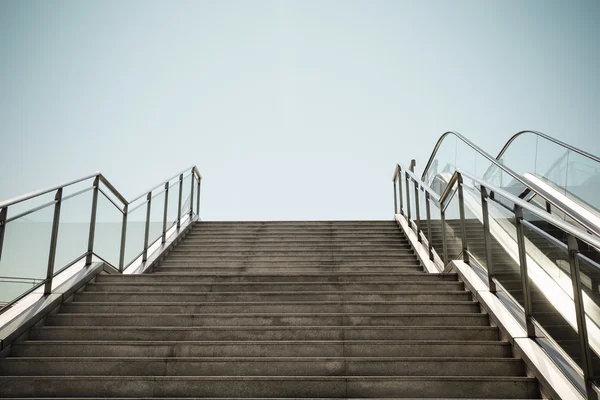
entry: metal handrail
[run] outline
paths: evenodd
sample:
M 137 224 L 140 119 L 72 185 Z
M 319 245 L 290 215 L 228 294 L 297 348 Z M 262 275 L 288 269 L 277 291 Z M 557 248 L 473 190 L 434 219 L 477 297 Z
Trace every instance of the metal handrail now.
M 550 136 L 538 131 L 529 130 L 525 130 L 517 133 L 510 138 L 504 145 L 496 158 L 498 161 L 510 146 L 515 139 L 524 134 L 529 133 L 539 136 L 543 138 L 561 146 L 569 150 L 577 153 L 593 160 L 596 162 L 600 163 L 600 158 L 582 150 L 561 141 Z
M 581 348 L 581 365 L 586 392 L 589 398 L 597 399 L 593 381 L 592 350 L 588 335 L 583 289 L 580 273 L 579 259 L 588 259 L 581 255 L 578 246 L 578 239 L 600 252 L 600 238 L 560 219 L 546 211 L 488 182 L 460 169 L 455 169 L 443 193 L 439 198 L 441 231 L 443 250 L 442 254 L 444 266 L 449 265 L 445 224 L 445 209 L 452 199 L 454 194 L 458 192 L 458 203 L 460 218 L 460 239 L 462 250 L 459 255 L 466 264 L 470 264 L 472 256 L 469 251 L 466 232 L 465 204 L 463 187 L 465 179 L 472 182 L 474 187 L 480 191 L 482 217 L 486 254 L 487 273 L 489 292 L 497 295 L 493 256 L 491 246 L 490 217 L 488 211 L 488 202 L 494 199 L 490 194 L 498 194 L 514 204 L 512 212 L 515 218 L 517 244 L 518 248 L 521 284 L 523 293 L 523 307 L 527 335 L 532 338 L 536 337 L 536 328 L 531 299 L 532 286 L 527 268 L 527 254 L 524 227 L 530 225 L 523 217 L 523 211 L 532 213 L 542 220 L 557 227 L 566 234 L 567 240 L 566 250 L 568 254 L 575 312 L 575 322 Z M 402 168 L 398 163 L 394 173 L 394 212 L 398 213 L 398 197 L 401 203 L 400 214 L 407 218 L 409 228 L 415 229 L 419 242 L 422 234 L 421 223 L 413 224 L 411 220 L 409 186 L 406 192 L 406 208 L 402 207 L 403 192 L 402 187 Z M 427 235 L 430 259 L 433 260 L 431 236 L 431 217 L 428 211 L 426 219 L 428 230 Z M 422 181 L 415 182 L 415 188 L 422 187 L 427 194 L 428 185 Z M 557 241 L 547 233 L 540 230 L 535 231 L 555 243 Z M 600 272 L 600 266 L 592 261 L 588 266 Z M 410 175 L 405 173 L 406 181 L 414 178 Z M 419 199 L 415 196 L 414 202 L 417 207 Z M 427 207 L 429 207 L 429 196 L 426 196 Z M 396 182 L 400 183 L 399 189 Z M 417 221 L 421 217 L 417 215 Z
M 599 250 L 600 250 L 600 239 L 577 227 L 571 224 L 570 224 L 541 208 L 534 206 L 518 197 L 479 178 L 467 172 L 460 169 L 457 169 L 453 175 L 466 177 L 470 180 L 475 182 L 479 185 L 505 198 L 514 204 L 544 220 L 544 221 L 552 224 L 569 234 L 574 236 Z
M 525 187 L 543 199 L 549 204 L 563 213 L 567 215 L 586 229 L 600 237 L 600 227 L 581 214 L 570 208 L 550 193 L 543 188 L 536 185 L 533 182 L 527 181 L 520 175 L 508 167 L 499 162 L 500 161 L 490 155 L 458 132 L 449 131 L 442 134 L 436 143 L 421 178 L 423 182 L 440 146 L 445 138 L 449 135 L 454 135 L 459 139 L 489 161 L 493 165 L 497 167 Z M 448 186 L 452 187 L 454 185 L 447 185 L 445 192 L 448 190 Z M 555 141 L 561 143 L 563 142 Z
M 160 239 L 163 245 L 166 241 L 167 226 L 168 194 L 172 179 L 180 178 L 174 185 L 179 185 L 178 192 L 177 217 L 176 224 L 178 232 L 183 218 L 189 215 L 190 221 L 194 221 L 194 215 L 198 218 L 200 210 L 200 193 L 202 176 L 195 165 L 184 170 L 139 196 L 129 201 L 99 172 L 50 188 L 32 192 L 0 203 L 0 260 L 2 256 L 2 251 L 7 223 L 47 207 L 54 206 L 54 213 L 51 230 L 47 273 L 45 279 L 41 279 L 38 285 L 14 299 L 0 309 L 0 314 L 32 291 L 43 285 L 45 286 L 44 295 L 51 294 L 53 278 L 85 257 L 85 265 L 90 265 L 94 256 L 104 261 L 111 267 L 121 273 L 135 261 L 141 254 L 143 263 L 147 260 L 149 248 Z M 59 271 L 55 271 L 55 259 L 62 201 L 92 190 L 92 200 L 87 251 L 81 256 L 62 267 Z M 112 265 L 94 252 L 94 244 L 96 217 L 99 193 L 107 199 L 122 213 L 119 263 L 118 268 Z M 146 201 L 139 206 L 146 205 L 145 236 L 143 251 L 125 267 L 124 262 L 128 215 L 138 207 L 128 208 L 132 203 L 137 202 L 146 195 Z M 153 196 L 152 192 L 157 189 L 165 193 L 162 235 L 151 242 L 149 237 L 150 209 Z M 7 217 L 9 207 L 22 202 L 51 193 L 55 193 L 54 200 L 38 206 L 14 216 Z M 63 197 L 63 190 L 67 187 L 93 178 L 92 186 Z M 182 214 L 183 176 L 188 173 L 191 178 L 189 193 L 189 206 L 186 199 L 185 207 L 187 211 Z M 100 184 L 107 188 L 122 205 L 123 209 L 100 188 Z M 194 204 L 194 190 L 196 194 L 196 204 Z
M 67 187 L 80 182 L 94 178 L 100 175 L 100 172 L 95 172 L 97 173 L 80 178 L 70 181 L 60 185 L 54 186 L 50 188 L 35 191 L 0 202 L 0 208 L 5 208 L 12 205 L 46 194 L 53 192 L 59 189 Z

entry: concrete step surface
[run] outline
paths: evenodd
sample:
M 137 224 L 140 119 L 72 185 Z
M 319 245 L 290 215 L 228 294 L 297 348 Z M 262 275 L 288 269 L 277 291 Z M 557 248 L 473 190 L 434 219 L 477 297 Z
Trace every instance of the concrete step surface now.
M 251 398 L 347 398 L 451 398 L 530 399 L 541 398 L 537 380 L 528 377 L 522 360 L 513 357 L 511 345 L 500 340 L 499 331 L 455 274 L 425 274 L 406 237 L 394 221 L 257 221 L 253 222 L 198 222 L 150 273 L 139 275 L 100 275 L 11 347 L 11 353 L 0 361 L 0 398 Z
M 292 341 L 147 341 L 110 341 L 106 340 L 92 341 L 73 341 L 57 340 L 53 341 L 35 340 L 13 344 L 12 357 L 235 357 L 381 357 L 488 357 L 495 358 L 512 356 L 512 350 L 509 343 L 496 341 L 453 340 L 366 340 Z
M 0 377 L 1 397 L 39 396 L 92 397 L 100 393 L 105 396 L 146 397 L 186 397 L 192 393 L 199 397 L 272 397 L 280 396 L 293 398 L 301 397 L 355 398 L 360 397 L 392 397 L 400 395 L 411 397 L 427 398 L 444 396 L 448 398 L 471 398 L 475 395 L 479 398 L 507 399 L 530 398 L 539 397 L 538 383 L 535 379 L 522 376 L 462 377 L 423 376 L 419 377 L 405 376 L 257 376 L 150 376 L 146 377 L 114 376 L 12 376 Z

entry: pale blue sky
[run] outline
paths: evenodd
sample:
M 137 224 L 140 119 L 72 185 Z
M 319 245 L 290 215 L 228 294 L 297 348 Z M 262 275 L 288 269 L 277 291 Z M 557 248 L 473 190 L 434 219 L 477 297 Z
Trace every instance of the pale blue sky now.
M 438 136 L 448 129 L 457 130 L 494 154 L 513 133 L 523 129 L 537 129 L 599 155 L 600 83 L 597 74 L 600 69 L 600 2 L 551 1 L 218 1 L 105 1 L 0 1 L 0 200 L 99 170 L 130 198 L 188 165 L 197 164 L 204 176 L 201 214 L 204 219 L 331 219 L 391 218 L 392 204 L 391 174 L 396 160 L 406 164 L 414 157 L 422 168 Z

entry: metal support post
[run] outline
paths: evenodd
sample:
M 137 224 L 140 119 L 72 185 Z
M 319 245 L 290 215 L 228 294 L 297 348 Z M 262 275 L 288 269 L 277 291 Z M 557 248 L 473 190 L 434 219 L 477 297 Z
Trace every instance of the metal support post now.
M 397 197 L 397 188 L 396 179 L 395 177 L 393 182 L 394 198 L 394 214 L 395 216 L 398 212 Z
M 90 225 L 88 240 L 88 249 L 86 257 L 86 265 L 91 265 L 92 261 L 95 231 L 96 219 L 97 208 L 99 187 L 99 177 L 97 176 L 94 181 L 93 186 L 94 187 L 93 192 L 92 206 L 91 210 Z
M 461 175 L 459 173 L 457 181 L 457 186 L 459 205 L 459 210 L 461 230 L 463 260 L 466 264 L 470 263 L 468 251 L 468 243 L 466 227 L 465 214 L 464 205 L 463 184 L 463 180 Z
M 169 192 L 169 182 L 165 182 L 165 199 L 163 217 L 162 234 L 161 243 L 165 243 L 166 242 L 167 222 L 168 204 Z
M 571 278 L 573 291 L 573 296 L 576 314 L 577 326 L 577 330 L 580 344 L 581 364 L 584 376 L 588 398 L 598 398 L 592 384 L 594 376 L 592 358 L 588 335 L 583 298 L 582 297 L 582 289 L 580 272 L 578 260 L 578 246 L 576 238 L 568 234 L 567 238 Z
M 403 187 L 402 182 L 402 170 L 403 169 L 399 168 L 399 173 L 397 178 L 398 180 L 398 188 L 399 206 L 399 210 L 400 214 L 404 215 L 403 201 L 402 192 Z
M 125 250 L 126 244 L 127 221 L 128 217 L 128 204 L 125 204 L 123 211 L 122 221 L 121 240 L 119 262 L 119 272 L 123 273 L 124 267 Z
M 55 198 L 54 212 L 50 244 L 48 261 L 46 279 L 44 290 L 44 294 L 47 295 L 51 293 L 53 276 L 54 276 L 54 268 L 58 235 L 60 219 L 60 212 L 61 208 L 62 196 L 63 189 L 59 188 L 56 193 Z
M 3 244 L 5 233 L 7 214 L 8 207 L 3 207 L 5 208 L 0 209 L 0 260 L 1 260 Z
M 533 323 L 531 293 L 531 288 L 527 265 L 527 258 L 523 226 L 522 222 L 523 218 L 523 211 L 521 207 L 515 204 L 514 209 L 518 247 L 519 258 L 521 273 L 522 291 L 523 289 L 524 300 L 525 320 L 528 337 L 533 338 L 536 336 L 535 332 L 535 328 Z
M 434 259 L 433 253 L 432 232 L 431 218 L 430 205 L 430 197 L 429 192 L 425 191 L 426 212 L 427 222 L 427 235 L 429 255 L 430 260 Z
M 410 223 L 411 217 L 410 198 L 410 182 L 408 173 L 405 174 L 406 186 L 406 190 L 407 210 L 407 215 L 406 215 L 408 222 L 409 227 L 411 227 Z
M 193 211 L 194 187 L 194 177 L 193 170 L 190 176 L 190 204 L 189 215 L 191 221 L 193 215 Z
M 179 193 L 178 197 L 177 224 L 177 228 L 181 227 L 180 226 L 181 218 L 182 197 L 182 195 L 183 175 L 182 173 L 179 177 Z
M 142 258 L 142 262 L 145 262 L 147 259 L 147 254 L 149 242 L 149 230 L 150 222 L 151 208 L 152 192 L 147 193 L 147 209 L 146 216 L 145 229 L 144 248 Z
M 445 267 L 448 265 L 449 259 L 447 246 L 446 231 L 445 215 L 445 211 L 443 208 L 443 204 L 440 203 L 440 216 L 441 228 L 442 242 L 443 256 L 442 254 L 444 266 Z
M 200 177 L 198 178 L 197 189 L 197 215 L 199 219 L 200 207 L 200 196 L 201 182 L 202 178 Z
M 418 242 L 422 242 L 422 237 L 421 239 L 420 231 L 422 230 L 421 225 L 420 215 L 419 198 L 419 190 L 418 185 L 416 181 L 414 181 L 415 199 L 415 213 L 416 219 L 415 217 L 416 222 L 417 234 Z
M 490 232 L 489 215 L 487 197 L 488 199 L 487 191 L 484 186 L 480 186 L 481 197 L 482 213 L 483 217 L 484 239 L 488 277 L 489 292 L 496 293 L 497 290 L 496 285 L 494 278 L 494 273 L 492 251 L 492 241 Z

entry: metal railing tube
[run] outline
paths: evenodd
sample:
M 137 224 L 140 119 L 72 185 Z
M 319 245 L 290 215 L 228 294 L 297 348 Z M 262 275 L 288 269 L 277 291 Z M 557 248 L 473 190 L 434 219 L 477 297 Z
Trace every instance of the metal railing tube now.
M 408 173 L 405 173 L 406 189 L 407 210 L 407 212 L 406 216 L 408 221 L 409 228 L 411 226 L 410 222 L 411 220 L 411 216 L 410 197 L 410 184 L 409 177 Z
M 461 227 L 462 250 L 463 260 L 466 264 L 470 263 L 468 251 L 468 242 L 466 228 L 465 213 L 464 204 L 463 185 L 463 181 L 462 177 L 459 173 L 457 176 L 457 186 L 459 206 L 460 223 Z
M 396 179 L 395 177 L 393 182 L 394 198 L 394 215 L 398 214 L 397 194 L 397 186 Z
M 200 198 L 201 180 L 203 178 L 199 177 L 198 176 L 197 187 L 197 215 L 199 219 L 200 211 Z
M 569 234 L 567 238 L 568 249 L 573 296 L 576 314 L 578 336 L 580 341 L 581 367 L 583 372 L 588 398 L 592 398 L 597 399 L 597 395 L 593 387 L 592 381 L 594 377 L 592 358 L 591 351 L 589 343 L 584 306 L 582 295 L 582 288 L 578 258 L 578 247 L 577 240 L 574 236 Z
M 142 262 L 143 262 L 147 261 L 147 257 L 149 241 L 149 231 L 151 211 L 152 192 L 147 193 L 147 209 L 146 214 L 145 229 L 144 248 L 142 256 Z
M 62 195 L 63 189 L 59 188 L 56 193 L 55 198 L 56 204 L 55 202 L 52 227 L 48 261 L 47 269 L 46 280 L 44 287 L 44 294 L 46 295 L 51 293 L 53 276 L 54 276 L 54 268 L 58 235 L 60 219 L 60 213 L 62 201 Z
M 420 235 L 421 227 L 420 213 L 419 200 L 419 189 L 417 181 L 413 181 L 414 185 L 415 197 L 415 213 L 416 219 L 415 217 L 416 225 L 416 230 L 418 242 L 422 242 L 422 239 Z
M 523 302 L 525 314 L 526 328 L 528 337 L 533 338 L 536 336 L 535 331 L 535 327 L 533 323 L 531 293 L 531 288 L 527 265 L 527 258 L 525 240 L 523 226 L 522 222 L 523 218 L 523 210 L 521 206 L 515 204 L 514 209 L 518 249 L 523 295 Z
M 180 174 L 179 179 L 179 188 L 178 203 L 178 207 L 177 216 L 178 214 L 177 221 L 177 228 L 180 228 L 181 216 L 182 196 L 183 175 L 184 174 Z
M 5 233 L 7 214 L 8 207 L 4 207 L 0 209 L 0 261 L 2 258 L 2 251 Z
M 403 203 L 403 199 L 402 195 L 403 189 L 401 174 L 401 172 L 400 173 L 397 178 L 398 180 L 398 186 L 399 206 L 399 210 L 400 214 L 404 215 Z M 399 167 L 399 171 L 401 171 L 403 170 Z
M 123 273 L 124 267 L 124 262 L 126 242 L 127 223 L 128 217 L 128 204 L 125 204 L 123 212 L 122 221 L 121 240 L 119 260 L 119 272 Z
M 426 207 L 427 227 L 427 235 L 429 255 L 430 260 L 434 259 L 433 253 L 432 232 L 431 218 L 430 205 L 430 197 L 429 193 L 426 191 L 424 192 L 425 196 Z
M 442 245 L 443 259 L 444 266 L 445 268 L 448 264 L 449 260 L 447 245 L 446 232 L 445 213 L 445 209 L 444 211 L 441 206 L 440 209 L 440 219 L 441 225 Z
M 97 207 L 99 188 L 99 176 L 96 176 L 93 183 L 94 188 L 93 193 L 92 205 L 90 221 L 90 226 L 88 240 L 88 247 L 85 264 L 90 266 L 92 262 L 95 231 Z
M 194 187 L 194 178 L 193 169 L 192 172 L 190 176 L 190 202 L 189 215 L 190 219 L 191 219 L 193 215 L 193 211 Z
M 483 186 L 480 186 L 481 198 L 482 213 L 484 234 L 484 241 L 486 256 L 486 262 L 487 266 L 488 278 L 489 291 L 495 294 L 497 290 L 496 285 L 494 278 L 494 272 L 492 252 L 492 240 L 490 230 L 488 202 L 487 203 L 488 196 L 487 189 Z
M 163 217 L 162 234 L 161 243 L 165 244 L 166 240 L 167 222 L 168 206 L 169 184 L 169 182 L 165 182 L 165 199 Z

